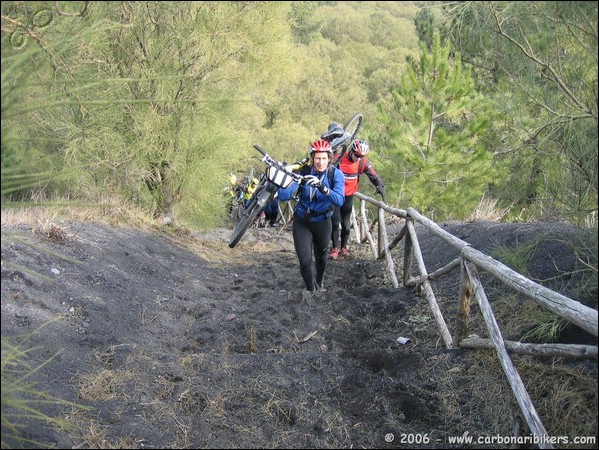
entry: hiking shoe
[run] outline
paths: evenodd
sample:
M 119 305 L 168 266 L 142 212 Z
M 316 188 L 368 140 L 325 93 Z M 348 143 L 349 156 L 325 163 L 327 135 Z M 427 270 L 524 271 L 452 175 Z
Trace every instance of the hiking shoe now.
M 332 248 L 329 255 L 330 259 L 335 260 L 338 258 L 339 254 L 339 250 L 336 248 Z
M 350 253 L 348 249 L 346 248 L 342 248 L 341 251 L 341 256 L 345 257 L 349 257 L 350 255 Z
M 270 227 L 277 228 L 281 226 L 279 223 L 272 223 L 271 222 Z

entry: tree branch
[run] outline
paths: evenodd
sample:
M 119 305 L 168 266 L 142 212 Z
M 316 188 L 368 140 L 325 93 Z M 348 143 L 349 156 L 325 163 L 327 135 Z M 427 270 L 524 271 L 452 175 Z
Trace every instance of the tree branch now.
M 521 34 L 528 48 L 528 51 L 524 45 L 505 32 L 500 20 L 498 12 L 492 5 L 491 8 L 491 12 L 495 20 L 498 33 L 514 45 L 530 60 L 549 72 L 553 76 L 548 79 L 555 83 L 562 92 L 572 101 L 575 108 L 585 113 L 590 118 L 597 119 L 597 115 L 591 110 L 581 101 L 574 95 L 552 65 L 542 61 L 537 57 L 536 57 L 532 48 L 521 30 Z

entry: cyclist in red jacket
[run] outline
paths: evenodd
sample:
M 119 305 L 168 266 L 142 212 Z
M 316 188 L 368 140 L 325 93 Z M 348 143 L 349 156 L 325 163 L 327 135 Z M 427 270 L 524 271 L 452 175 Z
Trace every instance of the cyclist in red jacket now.
M 340 254 L 346 257 L 350 255 L 347 246 L 349 240 L 351 224 L 351 216 L 353 205 L 353 195 L 358 191 L 359 177 L 362 173 L 366 174 L 371 182 L 376 188 L 377 192 L 381 195 L 384 202 L 386 202 L 386 195 L 383 181 L 366 157 L 369 151 L 369 144 L 363 140 L 356 139 L 351 144 L 348 150 L 339 162 L 339 168 L 343 173 L 345 177 L 345 199 L 342 207 L 336 207 L 333 213 L 332 220 L 333 229 L 332 234 L 332 247 L 330 253 L 330 259 L 336 259 Z M 341 224 L 341 230 L 339 230 L 339 224 Z

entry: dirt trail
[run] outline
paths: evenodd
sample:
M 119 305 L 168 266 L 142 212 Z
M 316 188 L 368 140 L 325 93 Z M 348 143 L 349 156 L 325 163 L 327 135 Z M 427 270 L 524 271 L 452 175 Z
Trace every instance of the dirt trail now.
M 448 436 L 489 432 L 487 418 L 474 412 L 465 423 L 461 410 L 481 401 L 461 392 L 457 398 L 454 388 L 471 380 L 471 362 L 461 352 L 444 350 L 425 301 L 413 289 L 393 289 L 385 276 L 384 261 L 371 261 L 366 248 L 354 248 L 355 258 L 328 263 L 325 292 L 311 293 L 304 290 L 289 230 L 251 229 L 235 249 L 226 247 L 231 231 L 222 229 L 173 239 L 161 234 L 88 223 L 63 224 L 65 235 L 49 237 L 25 227 L 2 226 L 2 337 L 13 337 L 34 332 L 27 344 L 37 348 L 27 358 L 33 367 L 55 356 L 33 379 L 39 387 L 60 398 L 93 407 L 90 411 L 69 412 L 68 418 L 80 431 L 68 433 L 25 423 L 29 437 L 60 448 L 78 446 L 134 448 L 343 448 L 448 448 Z M 47 407 L 49 413 L 67 415 L 63 407 Z M 410 337 L 411 343 L 401 346 L 395 339 L 400 336 Z

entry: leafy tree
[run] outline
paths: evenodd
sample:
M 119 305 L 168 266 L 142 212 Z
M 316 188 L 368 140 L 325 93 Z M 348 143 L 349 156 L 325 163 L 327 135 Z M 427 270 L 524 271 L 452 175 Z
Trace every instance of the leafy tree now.
M 301 43 L 295 63 L 297 71 L 291 79 L 287 79 L 277 88 L 277 95 L 261 105 L 268 117 L 267 126 L 269 132 L 263 135 L 270 146 L 278 144 L 298 156 L 298 151 L 305 152 L 307 143 L 316 136 L 320 135 L 331 121 L 344 122 L 354 113 L 360 111 L 365 115 L 364 137 L 368 133 L 376 133 L 378 128 L 375 118 L 376 101 L 395 84 L 408 55 L 419 47 L 413 28 L 412 19 L 418 10 L 413 2 L 318 2 L 318 8 L 310 12 L 313 23 L 319 23 L 318 34 Z
M 285 76 L 284 63 L 288 53 L 288 31 L 284 19 L 287 12 L 285 5 L 210 2 L 202 3 L 190 2 L 185 9 L 177 2 L 155 4 L 153 11 L 145 12 L 145 6 L 131 5 L 131 11 L 125 11 L 127 28 L 123 28 L 120 45 L 113 47 L 115 61 L 125 61 L 135 77 L 156 78 L 149 83 L 135 83 L 135 97 L 152 99 L 151 105 L 141 105 L 132 111 L 134 138 L 131 147 L 137 160 L 145 171 L 144 180 L 158 213 L 169 215 L 175 204 L 188 206 L 188 211 L 208 222 L 222 206 L 220 191 L 227 174 L 244 155 L 240 148 L 251 150 L 244 132 L 260 125 L 255 121 L 262 116 L 248 100 L 257 93 L 268 92 L 268 86 Z M 119 48 L 136 49 L 133 54 L 119 55 Z
M 417 35 L 420 42 L 425 44 L 429 50 L 432 46 L 433 42 L 433 38 L 435 31 L 435 23 L 433 14 L 430 8 L 422 8 L 418 13 L 415 18 L 415 23 Z
M 387 127 L 387 135 L 380 135 L 375 145 L 385 149 L 388 163 L 384 163 L 381 172 L 394 191 L 399 192 L 398 203 L 411 205 L 438 219 L 467 217 L 473 210 L 496 175 L 492 155 L 480 144 L 490 124 L 482 98 L 476 91 L 468 68 L 462 65 L 459 54 L 451 58 L 449 44 L 442 45 L 440 38 L 436 34 L 430 52 L 423 43 L 420 59 L 409 59 L 410 64 L 390 96 L 379 104 L 380 117 Z
M 102 30 L 106 23 L 100 22 L 85 28 L 73 26 L 73 20 L 81 15 L 81 11 L 69 9 L 59 11 L 65 19 L 45 2 L 2 2 L 2 185 L 3 205 L 7 205 L 6 200 L 18 201 L 45 200 L 56 195 L 67 197 L 64 192 L 70 182 L 70 174 L 63 170 L 63 158 L 60 153 L 64 140 L 60 133 L 61 129 L 47 120 L 46 112 L 52 110 L 69 116 L 74 109 L 72 100 L 65 100 L 63 96 L 72 99 L 78 94 L 65 81 L 52 78 L 57 66 L 65 64 L 65 55 L 90 36 Z M 69 80 L 72 74 L 67 73 Z
M 559 217 L 583 224 L 590 217 L 596 217 L 597 201 L 597 2 L 465 2 L 449 4 L 446 9 L 448 37 L 474 67 L 477 84 L 495 98 L 495 108 L 503 117 L 493 124 L 498 139 L 496 151 L 510 166 L 511 178 L 495 191 L 534 216 Z
M 291 29 L 295 42 L 306 45 L 320 36 L 319 34 L 324 22 L 324 17 L 315 14 L 318 7 L 317 2 L 305 1 L 291 1 L 291 9 L 288 16 L 290 23 Z
M 156 217 L 172 218 L 176 214 L 190 224 L 215 224 L 224 208 L 220 193 L 228 174 L 251 148 L 248 142 L 248 131 L 258 129 L 263 116 L 251 98 L 267 94 L 286 73 L 287 59 L 291 53 L 289 29 L 286 22 L 288 7 L 283 3 L 166 2 L 156 3 L 124 3 L 117 4 L 92 3 L 79 16 L 53 22 L 43 37 L 48 46 L 57 42 L 61 34 L 68 35 L 74 27 L 96 29 L 75 48 L 71 47 L 53 59 L 50 69 L 35 71 L 36 82 L 42 82 L 57 101 L 53 107 L 35 112 L 35 120 L 27 124 L 27 128 L 43 134 L 48 142 L 57 142 L 56 146 L 44 145 L 42 151 L 55 154 L 62 159 L 60 166 L 76 174 L 70 181 L 70 191 L 89 199 L 99 199 L 111 193 L 144 207 Z M 46 5 L 59 18 L 58 5 Z M 99 30 L 98 23 L 107 24 Z

